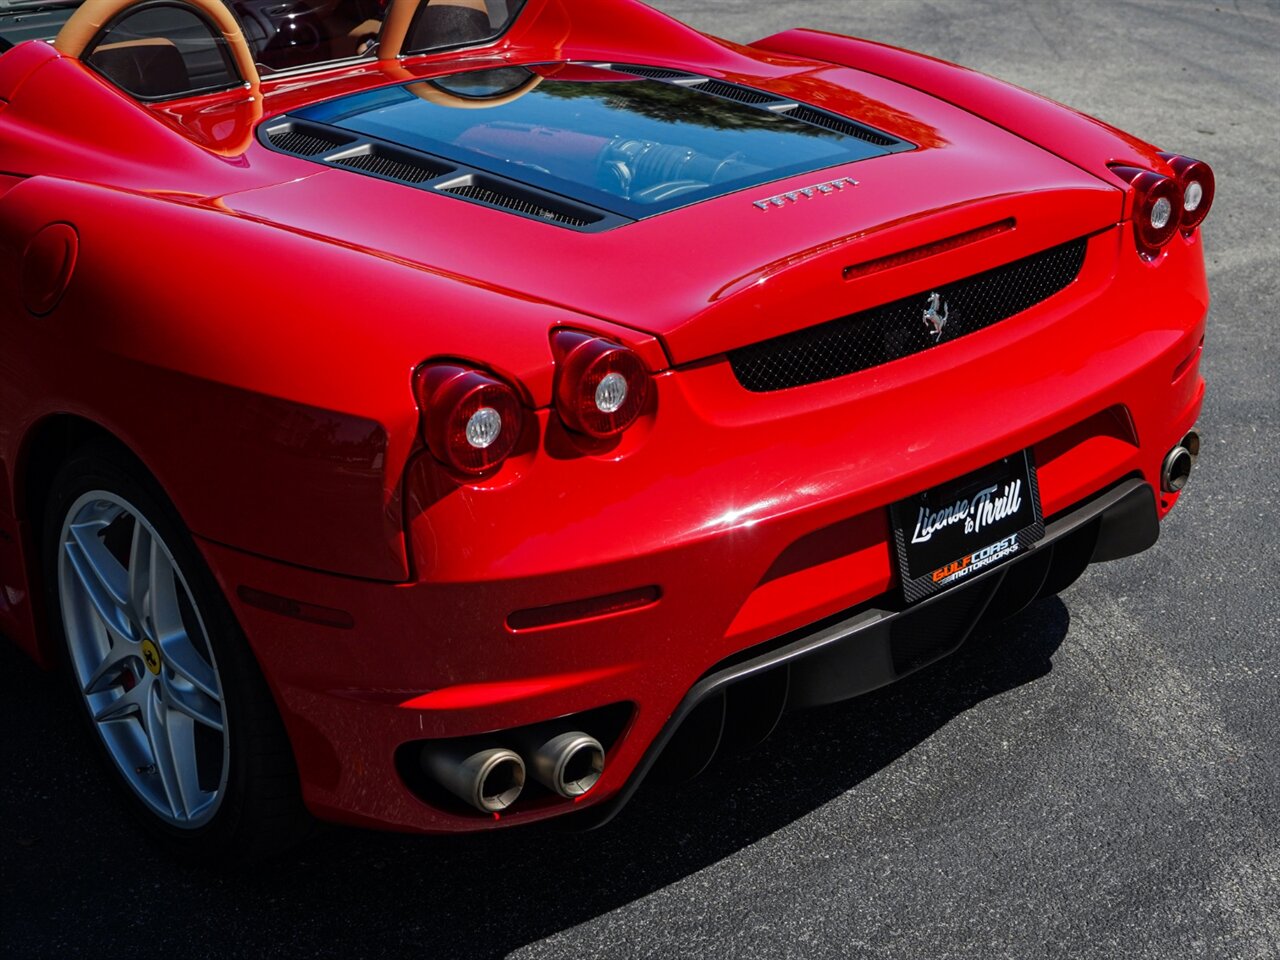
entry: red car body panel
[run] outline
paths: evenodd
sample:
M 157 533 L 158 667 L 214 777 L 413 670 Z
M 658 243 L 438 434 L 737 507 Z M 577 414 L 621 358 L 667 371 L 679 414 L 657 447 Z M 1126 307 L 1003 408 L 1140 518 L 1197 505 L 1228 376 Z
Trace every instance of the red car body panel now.
M 925 286 L 944 283 L 1119 222 L 1123 194 L 1052 156 L 973 117 L 908 91 L 889 90 L 924 115 L 882 128 L 893 135 L 927 126 L 936 145 L 781 180 L 751 195 L 765 197 L 843 176 L 856 177 L 859 186 L 823 200 L 765 214 L 733 193 L 598 235 L 561 231 L 550 238 L 536 221 L 513 222 L 503 211 L 462 207 L 447 197 L 418 192 L 408 197 L 398 185 L 370 178 L 349 186 L 346 171 L 328 170 L 298 181 L 227 198 L 226 205 L 237 212 L 320 236 L 328 235 L 488 284 L 522 291 L 589 315 L 625 323 L 661 337 L 674 363 L 683 363 L 838 316 Z M 843 267 L 943 239 L 1013 217 L 1020 227 L 940 262 L 918 263 L 851 281 L 842 278 Z M 498 258 L 489 248 L 455 243 L 458 234 L 480 227 L 483 232 L 502 232 L 504 244 L 519 255 Z M 834 71 L 831 80 L 807 85 L 811 99 L 834 83 L 876 88 L 883 82 L 847 71 Z M 670 250 L 697 247 L 698 259 L 672 277 Z M 857 112 L 859 100 L 842 103 L 828 95 L 824 101 L 839 112 Z M 593 261 L 592 271 L 557 270 L 555 264 Z M 724 240 L 744 235 L 753 237 L 750 246 Z M 992 152 L 1007 158 L 1007 166 L 990 164 Z M 670 284 L 654 284 L 658 275 L 671 278 Z
M 325 819 L 419 831 L 454 831 L 535 820 L 618 797 L 694 683 L 725 658 L 898 589 L 886 505 L 1026 448 L 1035 454 L 1044 516 L 1057 515 L 1126 477 L 1159 491 L 1162 458 L 1196 422 L 1205 386 L 1198 369 L 1208 301 L 1199 232 L 1177 237 L 1152 261 L 1134 249 L 1128 184 L 1107 169 L 1116 160 L 1168 172 L 1155 148 L 1056 104 L 953 65 L 862 41 L 797 30 L 747 48 L 712 39 L 629 0 L 531 0 L 512 30 L 489 47 L 264 81 L 260 102 L 232 93 L 146 107 L 43 43 L 22 44 L 0 59 L 0 628 L 37 658 L 48 660 L 37 601 L 32 475 L 46 424 L 71 415 L 99 426 L 134 451 L 169 494 L 231 602 L 275 695 L 295 750 L 307 805 Z M 481 66 L 555 61 L 624 62 L 684 68 L 817 104 L 908 140 L 918 148 L 781 180 L 598 233 L 575 232 L 280 154 L 255 138 L 259 124 L 322 99 Z M 1071 286 L 1012 318 L 927 352 L 837 379 L 768 393 L 748 393 L 733 378 L 726 351 L 930 289 L 1087 235 L 1085 266 Z M 431 805 L 406 785 L 395 758 L 404 744 L 531 724 L 615 703 L 632 710 L 597 787 L 574 802 L 549 797 L 489 819 Z M 412 376 L 425 359 L 470 360 L 514 384 L 532 415 L 516 452 L 492 477 L 464 483 L 424 450 Z M 568 326 L 609 336 L 637 350 L 655 377 L 648 413 L 616 442 L 584 443 L 554 414 L 552 330 Z M 24 265 L 30 240 L 48 223 L 72 223 L 79 239 L 73 276 L 52 313 L 36 318 L 21 304 L 43 275 Z M 539 629 L 511 629 L 511 613 L 654 587 L 650 601 L 617 615 L 580 617 Z M 244 602 L 244 588 L 347 614 L 353 627 L 324 626 Z M 845 270 L 1011 220 L 1016 225 L 964 245 L 846 279 Z M 852 189 L 763 211 L 751 201 L 843 176 L 859 181 Z M 1156 493 L 1161 518 L 1179 495 Z

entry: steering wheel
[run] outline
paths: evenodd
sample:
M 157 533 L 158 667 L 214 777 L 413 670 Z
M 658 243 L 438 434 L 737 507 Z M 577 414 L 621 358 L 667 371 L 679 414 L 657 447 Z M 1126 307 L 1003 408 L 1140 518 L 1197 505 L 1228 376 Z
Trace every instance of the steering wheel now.
M 54 47 L 61 55 L 80 60 L 106 26 L 127 10 L 148 0 L 85 0 L 63 26 L 54 41 Z M 215 26 L 228 46 L 240 77 L 256 96 L 260 83 L 260 79 L 253 55 L 236 18 L 222 0 L 180 0 L 183 4 L 194 9 Z

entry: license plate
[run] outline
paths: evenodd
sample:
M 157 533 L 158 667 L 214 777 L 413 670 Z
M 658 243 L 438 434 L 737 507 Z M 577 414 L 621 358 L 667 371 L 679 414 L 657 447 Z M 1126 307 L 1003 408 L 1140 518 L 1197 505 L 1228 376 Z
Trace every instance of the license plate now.
M 967 580 L 1023 553 L 1045 535 L 1035 467 L 1028 452 L 1024 451 L 890 506 L 890 510 L 905 600 L 910 604 Z

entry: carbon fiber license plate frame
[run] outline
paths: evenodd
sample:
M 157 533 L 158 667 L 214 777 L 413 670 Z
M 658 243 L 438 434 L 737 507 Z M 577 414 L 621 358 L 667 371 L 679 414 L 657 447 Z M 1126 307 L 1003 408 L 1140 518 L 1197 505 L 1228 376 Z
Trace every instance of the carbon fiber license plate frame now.
M 1022 555 L 1045 535 L 1035 462 L 1029 451 L 1022 451 L 894 504 L 889 508 L 904 599 L 910 604 L 964 582 L 974 575 Z

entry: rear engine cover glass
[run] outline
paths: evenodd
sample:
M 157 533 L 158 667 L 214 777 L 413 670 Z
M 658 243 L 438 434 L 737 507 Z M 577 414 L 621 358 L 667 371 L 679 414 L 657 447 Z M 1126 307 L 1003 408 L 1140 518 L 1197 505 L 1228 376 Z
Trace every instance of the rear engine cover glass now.
M 629 218 L 639 218 L 775 180 L 912 148 L 896 138 L 872 134 L 877 143 L 790 117 L 777 107 L 791 102 L 764 93 L 755 104 L 738 102 L 677 82 L 666 82 L 595 67 L 552 65 L 530 69 L 515 67 L 470 72 L 347 96 L 293 113 L 293 117 L 381 140 L 505 177 Z M 750 88 L 722 86 L 751 95 Z

